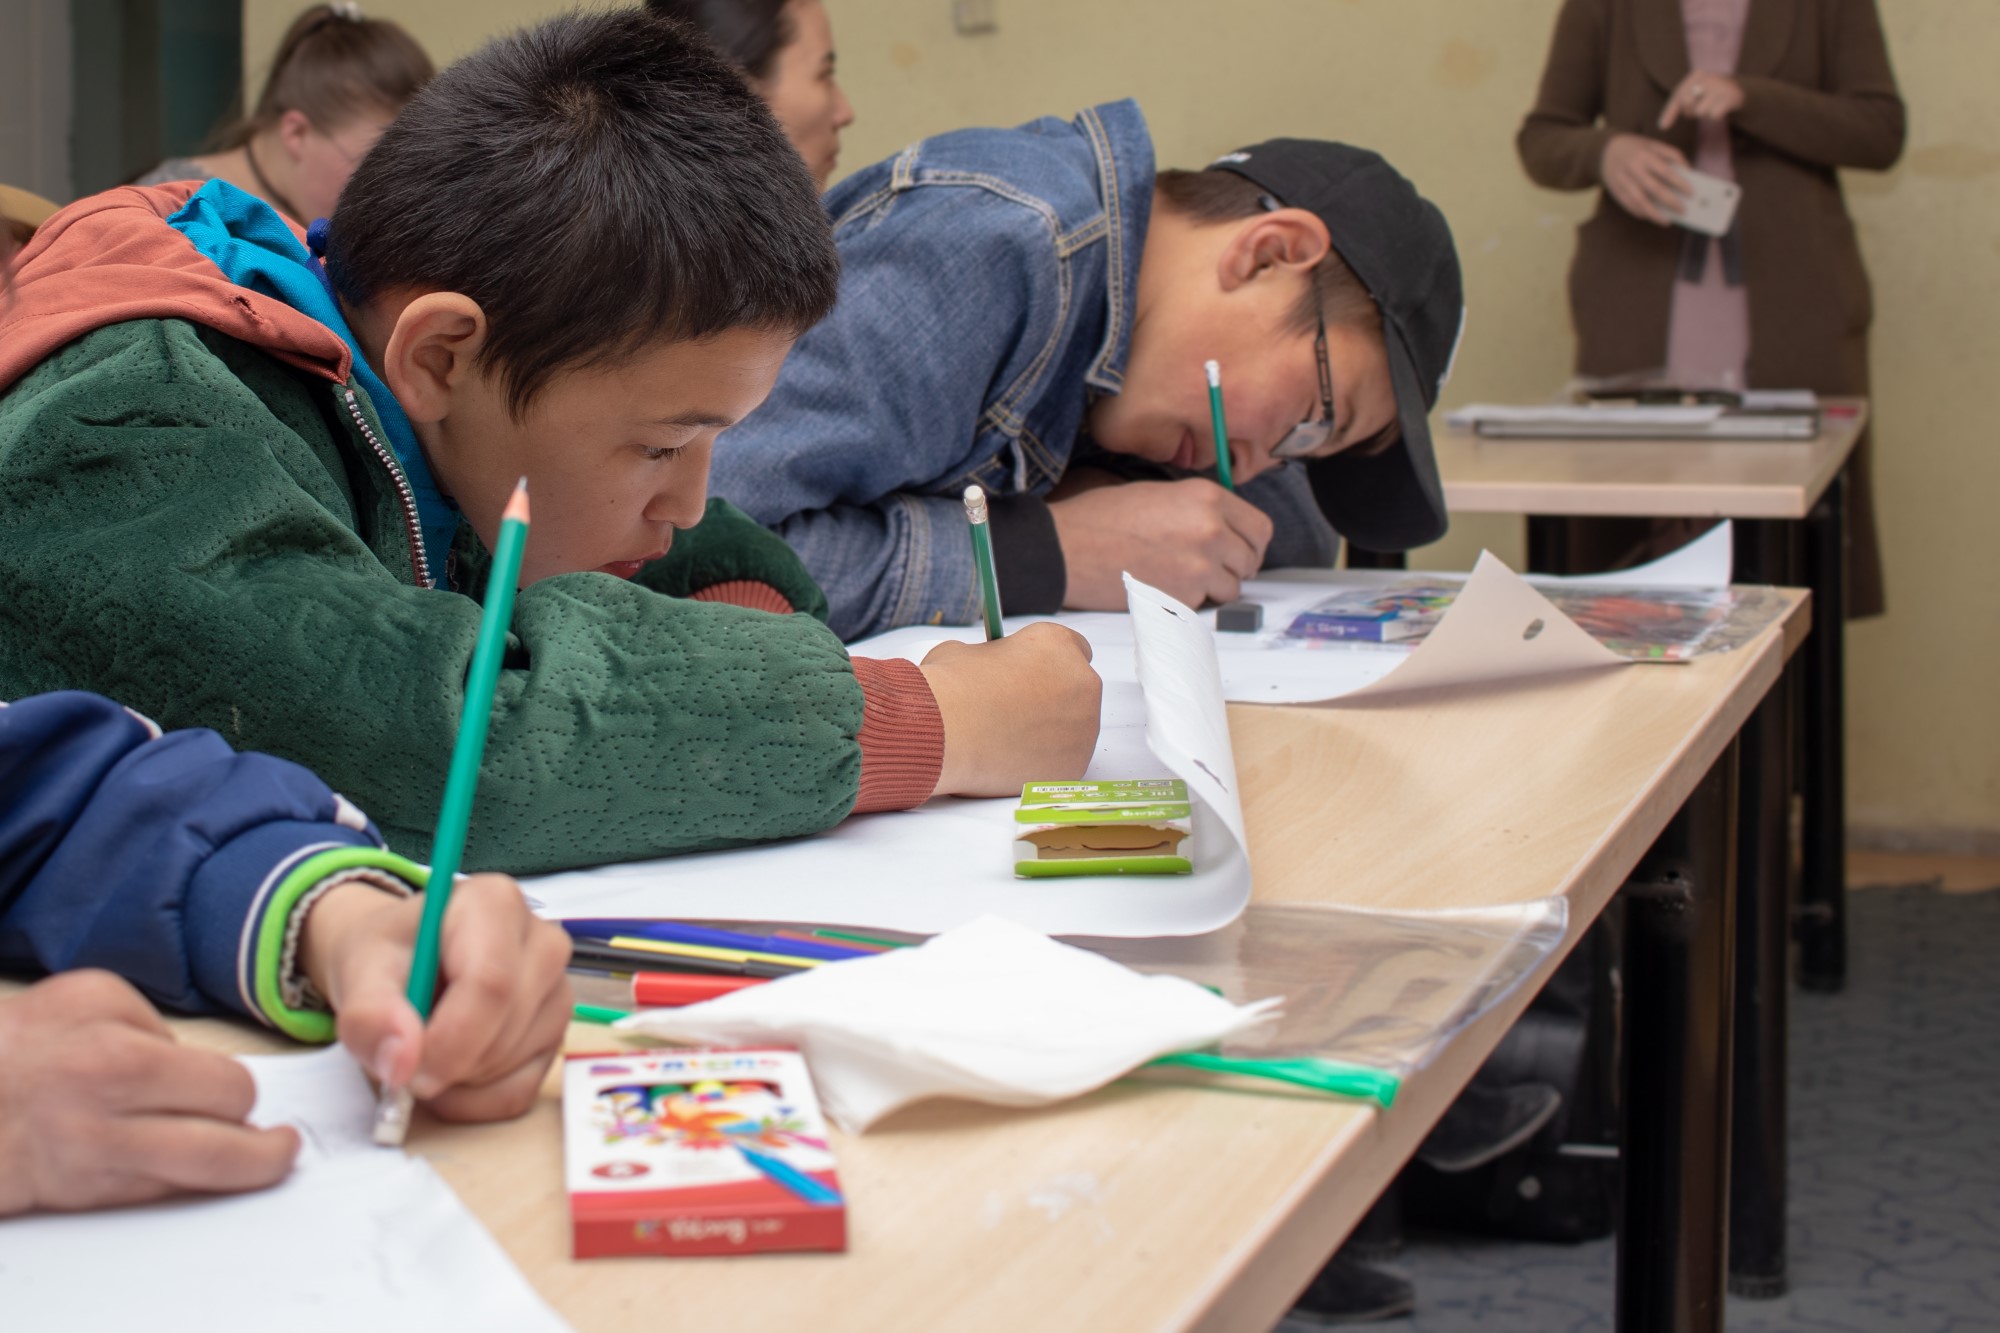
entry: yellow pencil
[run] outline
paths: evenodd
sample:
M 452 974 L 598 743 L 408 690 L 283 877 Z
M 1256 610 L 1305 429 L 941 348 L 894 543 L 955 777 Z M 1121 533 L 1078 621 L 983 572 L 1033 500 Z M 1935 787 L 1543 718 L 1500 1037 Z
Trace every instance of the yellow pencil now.
M 662 941 L 632 936 L 615 936 L 608 942 L 614 947 L 674 956 L 738 963 L 756 961 L 801 968 L 816 968 L 822 960 L 769 952 L 732 949 Z

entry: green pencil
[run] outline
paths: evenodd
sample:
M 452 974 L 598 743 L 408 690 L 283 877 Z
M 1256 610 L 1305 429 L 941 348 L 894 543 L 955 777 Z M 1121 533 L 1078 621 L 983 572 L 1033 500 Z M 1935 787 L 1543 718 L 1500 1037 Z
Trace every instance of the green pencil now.
M 436 831 L 422 913 L 411 964 L 407 996 L 421 1017 L 429 1018 L 435 996 L 443 919 L 461 860 L 488 731 L 494 695 L 507 637 L 529 523 L 527 480 L 523 476 L 504 511 Z M 399 1146 L 406 1136 L 413 1102 L 407 1088 L 382 1088 L 373 1134 L 378 1145 Z
M 1225 415 L 1220 383 L 1219 363 L 1215 360 L 1204 362 L 1211 410 L 1218 480 L 1225 489 L 1234 492 L 1234 486 Z
M 975 484 L 967 487 L 963 494 L 971 535 L 983 609 L 986 637 L 989 641 L 1004 637 L 1002 615 L 989 528 L 987 501 L 982 488 Z

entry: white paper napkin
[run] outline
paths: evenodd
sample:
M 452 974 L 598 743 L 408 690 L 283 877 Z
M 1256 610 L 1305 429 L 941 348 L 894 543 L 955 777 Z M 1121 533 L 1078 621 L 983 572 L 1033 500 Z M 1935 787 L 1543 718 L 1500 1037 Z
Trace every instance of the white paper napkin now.
M 685 1008 L 642 1011 L 618 1022 L 618 1028 L 682 1042 L 745 1045 L 781 1043 L 804 1051 L 826 1111 L 843 1129 L 858 1133 L 895 1109 L 926 1098 L 948 1096 L 1006 1105 L 1041 1105 L 1081 1095 L 1160 1055 L 1207 1047 L 1266 1019 L 1277 999 L 1238 1006 L 1181 977 L 1148 976 L 997 917 L 987 916 L 939 935 L 922 946 L 825 966 Z

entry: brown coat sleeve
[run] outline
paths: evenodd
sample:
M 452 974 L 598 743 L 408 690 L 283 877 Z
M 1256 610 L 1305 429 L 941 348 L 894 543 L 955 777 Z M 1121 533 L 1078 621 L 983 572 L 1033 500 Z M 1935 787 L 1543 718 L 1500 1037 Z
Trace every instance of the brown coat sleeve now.
M 1789 155 L 1823 166 L 1885 170 L 1899 158 L 1905 138 L 1905 110 L 1894 79 L 1874 0 L 1830 0 L 1822 68 L 1826 71 L 1825 88 L 1811 88 L 1769 77 L 1739 78 L 1745 101 L 1733 118 L 1735 129 Z
M 1517 150 L 1528 176 L 1536 183 L 1550 189 L 1579 190 L 1600 185 L 1599 170 L 1604 148 L 1614 131 L 1598 123 L 1604 109 L 1608 22 L 1604 0 L 1565 0 L 1558 18 L 1535 105 L 1517 134 Z

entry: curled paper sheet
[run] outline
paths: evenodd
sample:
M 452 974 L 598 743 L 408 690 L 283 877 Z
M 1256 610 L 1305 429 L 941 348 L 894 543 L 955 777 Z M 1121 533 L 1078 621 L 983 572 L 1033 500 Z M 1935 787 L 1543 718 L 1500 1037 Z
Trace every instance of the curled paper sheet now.
M 1114 1080 L 1156 1056 L 1208 1047 L 1271 1017 L 1276 999 L 1236 1006 L 1192 982 L 1173 976 L 1148 976 L 997 917 L 985 917 L 944 933 L 925 944 L 795 975 L 686 1008 L 643 1011 L 618 1022 L 619 1029 L 686 1043 L 729 1045 L 792 1044 L 804 1052 L 825 1110 L 843 1129 L 858 1133 L 899 1107 L 932 1097 L 953 1097 L 1002 1105 L 1035 1106 L 1071 1098 Z

